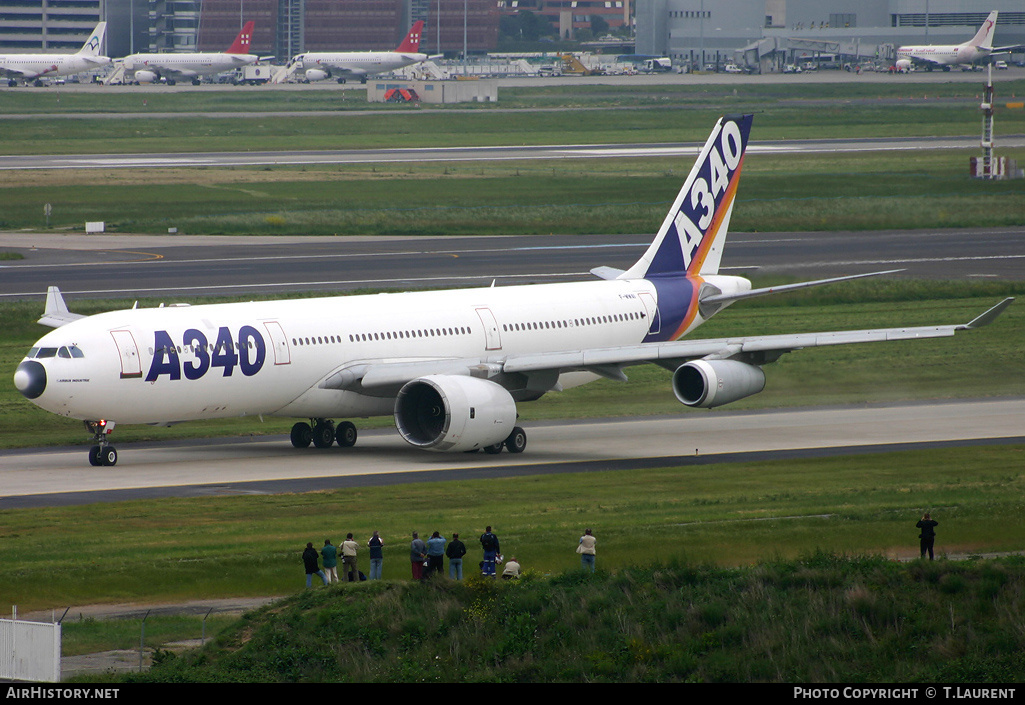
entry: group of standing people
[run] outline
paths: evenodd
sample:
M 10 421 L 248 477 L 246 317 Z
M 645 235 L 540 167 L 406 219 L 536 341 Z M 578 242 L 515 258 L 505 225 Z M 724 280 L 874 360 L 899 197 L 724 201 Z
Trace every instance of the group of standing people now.
M 463 560 L 468 550 L 455 532 L 450 542 L 436 530 L 425 542 L 415 530 L 410 545 L 410 559 L 412 579 L 421 580 L 443 572 L 445 557 L 449 563 L 449 579 L 463 580 Z M 309 542 L 303 554 L 307 587 L 312 587 L 312 575 L 318 575 L 326 586 L 331 582 L 339 582 L 338 561 L 341 556 L 343 579 L 353 582 L 367 578 L 358 570 L 357 559 L 358 546 L 350 532 L 340 547 L 334 546 L 328 538 L 319 552 Z M 479 539 L 484 559 L 480 562 L 481 574 L 486 577 L 497 577 L 497 565 L 503 562 L 500 541 L 488 525 Z M 382 574 L 384 542 L 375 530 L 367 544 L 370 560 L 370 580 L 380 579 Z M 596 540 L 589 527 L 580 539 L 577 548 L 583 568 L 594 572 Z M 520 578 L 522 567 L 514 555 L 503 564 L 502 579 Z M 319 568 L 322 559 L 323 569 Z

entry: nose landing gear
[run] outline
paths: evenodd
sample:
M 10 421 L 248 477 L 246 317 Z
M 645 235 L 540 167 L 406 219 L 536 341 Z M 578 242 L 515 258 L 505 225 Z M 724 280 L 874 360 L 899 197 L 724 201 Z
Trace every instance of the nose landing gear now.
M 115 425 L 114 421 L 99 420 L 101 421 L 84 421 L 86 428 L 93 437 L 95 443 L 90 449 L 88 454 L 90 465 L 95 466 L 116 466 L 118 454 L 116 450 L 108 441 L 107 437 L 113 430 Z

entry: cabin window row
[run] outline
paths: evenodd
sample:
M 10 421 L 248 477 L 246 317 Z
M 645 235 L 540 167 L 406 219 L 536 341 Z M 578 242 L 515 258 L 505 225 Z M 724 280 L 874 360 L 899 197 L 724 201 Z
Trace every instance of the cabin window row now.
M 596 325 L 640 319 L 642 315 L 636 312 L 562 320 L 525 323 L 503 324 L 502 328 L 504 332 L 531 330 L 554 329 L 568 328 L 572 326 L 579 327 L 591 325 Z
M 421 329 L 409 331 L 394 331 L 371 333 L 363 333 L 349 334 L 350 342 L 367 342 L 387 340 L 396 340 L 437 337 L 445 337 L 471 334 L 471 328 L 459 326 L 433 329 Z

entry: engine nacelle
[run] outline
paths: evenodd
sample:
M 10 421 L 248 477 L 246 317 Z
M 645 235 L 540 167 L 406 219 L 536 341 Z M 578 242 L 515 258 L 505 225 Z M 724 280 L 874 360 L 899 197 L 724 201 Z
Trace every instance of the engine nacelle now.
M 146 70 L 140 70 L 135 72 L 134 76 L 136 81 L 140 83 L 154 83 L 158 78 L 158 74 L 152 71 Z
M 904 73 L 909 72 L 912 66 L 912 61 L 908 59 L 900 59 L 895 62 L 895 66 L 897 70 Z
M 685 405 L 693 407 L 709 408 L 729 403 L 755 394 L 763 390 L 765 385 L 765 375 L 760 367 L 737 361 L 727 360 L 699 360 L 686 363 L 676 370 L 672 379 L 673 390 L 678 400 Z
M 305 76 L 307 80 L 312 82 L 326 79 L 329 75 L 329 73 L 322 69 L 310 69 L 305 71 Z
M 491 381 L 467 376 L 447 375 L 431 375 L 412 380 L 403 386 L 396 398 L 394 415 L 397 429 L 405 441 L 421 449 L 454 452 L 474 450 L 504 442 L 513 431 L 516 419 L 516 407 L 513 398 L 505 388 Z

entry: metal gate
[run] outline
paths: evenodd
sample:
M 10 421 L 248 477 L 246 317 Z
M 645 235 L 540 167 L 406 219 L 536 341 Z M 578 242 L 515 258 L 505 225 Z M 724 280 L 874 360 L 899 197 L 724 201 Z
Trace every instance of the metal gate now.
M 0 619 L 0 680 L 47 682 L 59 682 L 61 677 L 60 667 L 61 655 L 61 623 L 44 623 L 4 619 Z

